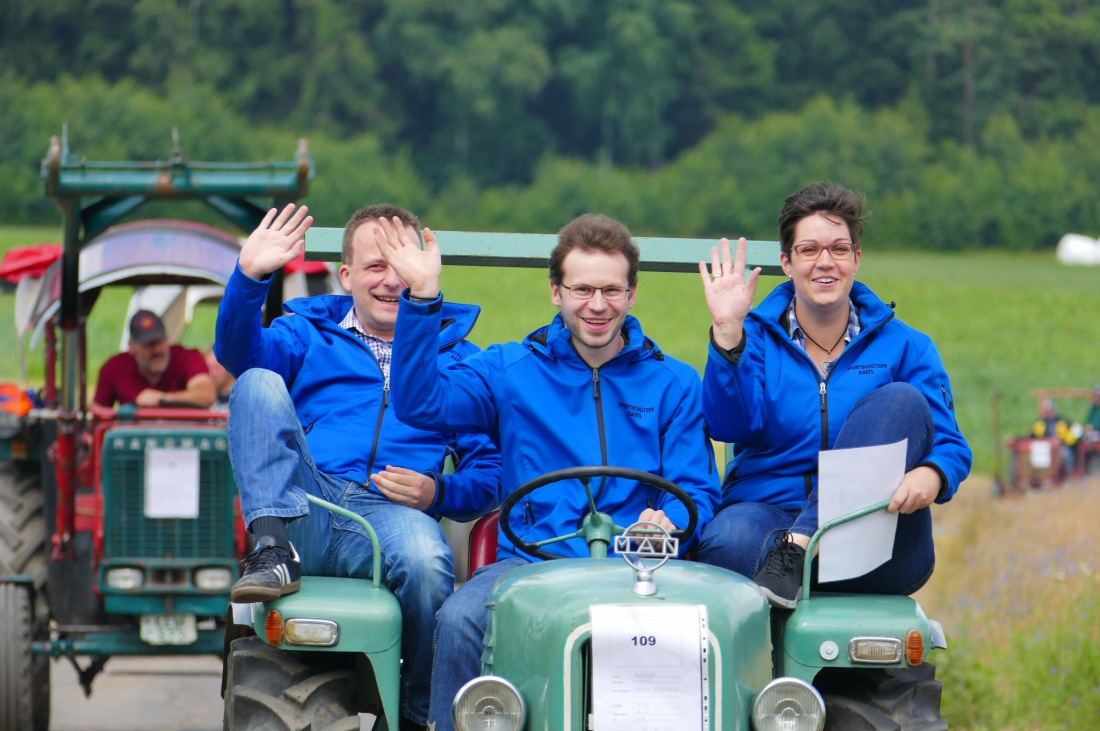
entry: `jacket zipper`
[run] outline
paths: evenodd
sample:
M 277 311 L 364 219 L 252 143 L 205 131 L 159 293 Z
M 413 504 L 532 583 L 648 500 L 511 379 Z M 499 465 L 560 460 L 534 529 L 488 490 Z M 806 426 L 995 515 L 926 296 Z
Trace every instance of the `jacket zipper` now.
M 608 463 L 607 444 L 602 404 L 602 398 L 599 374 L 599 368 L 592 368 L 594 393 L 601 451 L 602 465 L 607 467 Z M 606 476 L 601 478 L 600 488 L 592 500 L 597 501 L 604 491 L 608 479 Z
M 390 379 L 388 374 L 383 373 L 384 378 L 383 401 L 378 416 L 365 478 L 364 487 L 369 489 L 370 483 L 370 476 L 373 472 L 373 468 L 377 453 L 385 413 L 388 407 L 388 399 L 390 387 Z M 327 327 L 321 328 L 349 338 L 360 347 L 365 350 L 381 371 L 381 366 L 373 350 L 367 343 L 351 332 L 338 327 Z M 321 321 L 327 326 L 327 321 Z
M 828 450 L 828 414 L 827 391 L 827 377 L 823 380 L 819 378 L 820 407 L 822 423 L 822 450 Z
M 816 365 L 804 350 L 803 352 L 810 361 L 819 384 L 819 391 L 821 403 L 820 407 L 822 422 L 822 450 L 827 450 L 829 441 L 828 415 L 827 382 L 835 370 L 830 368 L 827 375 L 822 380 Z M 856 339 L 866 337 L 882 327 L 895 317 L 892 311 L 888 317 L 871 328 L 860 332 Z M 848 347 L 838 356 L 836 363 L 848 353 Z
M 369 485 L 370 481 L 370 475 L 373 474 L 373 467 L 380 438 L 384 416 L 388 406 L 388 399 L 390 387 L 390 380 L 387 374 L 384 382 L 383 401 L 379 413 L 376 425 L 366 477 L 366 484 Z

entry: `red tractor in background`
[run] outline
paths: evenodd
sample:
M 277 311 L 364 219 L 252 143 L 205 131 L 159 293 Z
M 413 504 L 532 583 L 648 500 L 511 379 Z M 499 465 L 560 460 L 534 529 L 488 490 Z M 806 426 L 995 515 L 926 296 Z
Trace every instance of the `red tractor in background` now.
M 282 206 L 305 195 L 313 172 L 307 144 L 302 140 L 293 163 L 205 163 L 186 160 L 177 141 L 167 161 L 122 163 L 86 161 L 71 153 L 66 133 L 52 139 L 41 168 L 47 191 L 64 216 L 64 241 L 56 261 L 38 269 L 16 290 L 20 353 L 25 338 L 44 341 L 44 384 L 34 392 L 7 384 L 0 396 L 0 731 L 46 731 L 50 721 L 50 659 L 67 658 L 75 666 L 85 693 L 111 656 L 121 655 L 222 654 L 229 593 L 246 545 L 228 450 L 227 413 L 169 403 L 160 408 L 95 408 L 87 391 L 87 318 L 106 288 L 132 286 L 154 300 L 155 287 L 175 288 L 160 292 L 170 339 L 179 336 L 196 301 L 218 299 L 240 252 L 237 237 L 195 222 L 154 220 L 117 224 L 149 201 L 202 201 L 247 233 L 256 227 L 270 206 Z M 282 275 L 268 304 L 268 319 L 282 313 Z

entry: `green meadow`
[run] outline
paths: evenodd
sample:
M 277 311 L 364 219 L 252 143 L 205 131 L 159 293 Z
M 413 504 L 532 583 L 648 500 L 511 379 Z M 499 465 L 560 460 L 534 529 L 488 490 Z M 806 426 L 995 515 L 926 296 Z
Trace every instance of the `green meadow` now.
M 992 486 L 997 472 L 993 399 L 1000 393 L 1001 437 L 1025 431 L 1037 412 L 1029 390 L 1040 387 L 1092 387 L 1100 382 L 1100 268 L 1062 267 L 1051 254 L 964 253 L 960 254 L 877 252 L 872 248 L 864 251 L 859 277 L 885 300 L 896 302 L 897 316 L 933 336 L 951 373 L 960 424 L 975 450 L 975 472 L 953 503 L 935 508 L 939 566 L 931 582 L 916 596 L 931 616 L 943 622 L 950 646 L 932 657 L 945 684 L 943 713 L 953 728 L 974 730 L 1095 729 L 1100 713 L 1100 574 L 1094 527 L 1100 520 L 1099 484 L 1072 480 L 1065 489 L 1032 493 L 1012 499 L 995 499 Z M 480 345 L 520 338 L 554 316 L 545 270 L 527 269 L 496 270 L 453 266 L 445 273 L 444 288 L 448 299 L 480 303 L 484 309 L 473 338 Z M 703 369 L 706 353 L 708 319 L 697 274 L 641 273 L 635 314 L 665 351 Z M 113 291 L 103 296 L 89 322 L 91 374 L 120 345 L 127 292 Z M 0 228 L 0 252 L 17 245 L 58 240 L 59 229 Z M 214 307 L 201 309 L 183 342 L 199 348 L 213 341 Z M 17 350 L 10 346 L 0 350 L 0 380 L 19 380 Z M 0 327 L 12 333 L 13 297 L 0 294 Z M 1069 418 L 1082 419 L 1088 405 L 1082 401 L 1063 400 L 1058 405 Z M 30 357 L 30 384 L 42 381 L 41 352 Z M 757 296 L 765 295 L 780 280 L 764 278 Z

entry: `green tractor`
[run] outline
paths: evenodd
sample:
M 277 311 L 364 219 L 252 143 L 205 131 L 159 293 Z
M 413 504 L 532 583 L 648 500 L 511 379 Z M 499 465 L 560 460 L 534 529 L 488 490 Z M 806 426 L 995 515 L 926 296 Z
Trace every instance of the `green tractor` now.
M 521 551 L 546 559 L 545 545 L 580 535 L 589 543 L 592 559 L 546 560 L 510 571 L 494 588 L 482 675 L 462 688 L 454 701 L 453 714 L 458 730 L 547 731 L 553 729 L 754 730 L 812 731 L 849 729 L 927 731 L 948 728 L 939 715 L 941 687 L 925 658 L 933 648 L 945 646 L 941 628 L 909 597 L 810 593 L 810 563 L 803 576 L 803 598 L 793 612 L 772 609 L 753 581 L 738 574 L 690 561 L 675 560 L 678 540 L 652 525 L 616 526 L 589 496 L 589 513 L 578 533 L 532 544 L 517 539 L 511 527 L 512 509 L 524 495 L 549 483 L 608 475 L 638 480 L 671 492 L 695 510 L 674 485 L 654 475 L 616 467 L 588 467 L 557 471 L 522 486 L 503 504 L 499 519 L 502 529 Z M 811 542 L 811 551 L 827 530 L 887 507 L 888 500 L 823 525 Z M 606 557 L 610 543 L 619 557 Z
M 133 287 L 150 301 L 162 299 L 170 339 L 186 326 L 195 302 L 219 297 L 238 256 L 240 239 L 206 225 L 184 221 L 147 220 L 115 225 L 146 201 L 202 201 L 247 233 L 258 225 L 270 205 L 283 205 L 304 195 L 313 172 L 304 140 L 290 163 L 204 163 L 185 160 L 177 140 L 169 160 L 143 163 L 88 162 L 69 151 L 67 132 L 51 141 L 41 169 L 47 192 L 64 214 L 64 241 L 56 261 L 15 288 L 19 348 L 27 338 L 44 341 L 44 388 L 33 393 L 5 383 L 0 392 L 0 549 L 0 731 L 44 731 L 49 727 L 51 659 L 67 658 L 74 666 L 86 695 L 111 656 L 205 654 L 222 655 L 230 587 L 238 576 L 246 539 L 228 455 L 227 414 L 180 403 L 151 408 L 100 409 L 87 395 L 86 327 L 91 309 L 109 287 Z
M 642 481 L 673 493 L 694 513 L 687 494 L 659 476 L 618 467 L 581 466 L 544 475 L 515 490 L 499 511 L 479 520 L 469 533 L 469 572 L 494 559 L 499 526 L 520 549 L 542 559 L 553 558 L 552 541 L 582 536 L 590 547 L 591 559 L 544 560 L 511 571 L 495 586 L 482 675 L 464 687 L 454 700 L 455 726 L 463 731 L 687 731 L 816 731 L 820 729 L 934 731 L 948 728 L 940 715 L 941 685 L 927 659 L 933 649 L 946 647 L 942 629 L 911 597 L 811 593 L 809 563 L 803 578 L 803 598 L 795 611 L 772 610 L 757 585 L 745 576 L 676 557 L 678 537 L 647 523 L 618 527 L 591 496 L 577 501 L 578 532 L 538 544 L 527 544 L 511 531 L 512 510 L 525 494 L 563 479 L 584 485 L 595 476 L 612 475 Z M 358 713 L 375 713 L 379 731 L 396 731 L 401 618 L 394 596 L 377 581 L 303 576 L 301 591 L 266 603 L 234 606 L 224 687 L 226 729 L 359 729 Z M 548 235 L 439 232 L 446 264 L 543 268 L 555 238 Z M 692 272 L 709 256 L 711 241 L 638 238 L 644 270 Z M 307 243 L 311 257 L 333 261 L 340 256 L 340 229 L 313 228 Z M 778 242 L 749 242 L 749 261 L 767 274 L 779 274 Z M 809 550 L 828 530 L 887 507 L 885 501 L 822 525 Z

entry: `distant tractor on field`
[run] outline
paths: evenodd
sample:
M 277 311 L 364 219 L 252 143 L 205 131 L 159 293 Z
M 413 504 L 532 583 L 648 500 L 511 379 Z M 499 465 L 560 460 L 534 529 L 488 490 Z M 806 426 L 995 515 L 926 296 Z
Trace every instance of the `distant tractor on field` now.
M 1100 431 L 1094 421 L 1100 422 L 1100 389 L 1070 388 L 1038 388 L 1030 391 L 1029 395 L 1036 399 L 1038 415 L 1026 433 L 1006 439 L 1010 459 L 1008 484 L 1000 490 L 1006 494 L 1017 494 L 1032 489 L 1046 489 L 1062 485 L 1066 480 L 1100 472 Z M 1087 399 L 1092 405 L 1082 423 L 1060 413 L 1056 406 L 1055 400 L 1077 402 Z M 1000 419 L 995 411 L 995 421 Z

